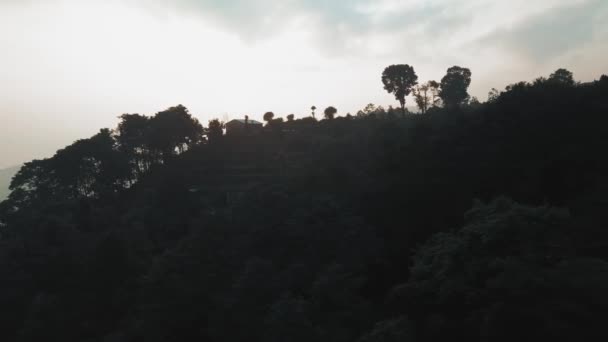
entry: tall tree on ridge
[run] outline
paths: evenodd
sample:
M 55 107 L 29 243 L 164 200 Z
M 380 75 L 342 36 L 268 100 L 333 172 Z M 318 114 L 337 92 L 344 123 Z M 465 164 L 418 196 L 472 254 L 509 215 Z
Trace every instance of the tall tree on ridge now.
M 555 84 L 558 84 L 571 86 L 575 84 L 575 83 L 572 72 L 566 69 L 562 68 L 560 68 L 550 75 L 548 81 Z
M 471 72 L 468 68 L 464 68 L 457 66 L 453 66 L 447 70 L 447 74 L 441 79 L 441 89 L 439 95 L 446 107 L 450 107 L 452 108 L 457 107 L 464 103 L 469 99 L 468 88 L 471 82 Z
M 274 117 L 274 113 L 272 112 L 266 112 L 263 116 L 263 120 L 267 122 L 268 124 L 272 121 Z
M 412 66 L 405 64 L 399 65 L 391 65 L 385 69 L 382 75 L 382 81 L 384 85 L 384 88 L 387 92 L 392 93 L 399 102 L 402 110 L 403 115 L 405 115 L 405 109 L 406 97 L 411 93 L 412 89 L 417 83 L 418 78 Z
M 336 113 L 337 113 L 337 109 L 335 107 L 331 106 L 330 106 L 326 108 L 324 112 L 324 115 L 326 119 L 330 120 L 334 118 Z

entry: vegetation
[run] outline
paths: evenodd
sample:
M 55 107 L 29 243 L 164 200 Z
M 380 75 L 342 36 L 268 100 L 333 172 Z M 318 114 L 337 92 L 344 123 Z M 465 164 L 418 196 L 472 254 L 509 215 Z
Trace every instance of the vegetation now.
M 431 108 L 438 107 L 440 103 L 439 93 L 440 85 L 437 81 L 430 81 L 426 83 L 415 87 L 413 92 L 415 101 L 422 114 L 426 114 L 430 107 Z
M 331 106 L 329 107 L 327 107 L 324 112 L 325 119 L 330 120 L 334 119 L 335 115 L 337 114 L 337 110 L 335 107 Z
M 417 84 L 418 77 L 415 72 L 413 67 L 407 64 L 403 65 L 391 65 L 385 69 L 382 75 L 382 81 L 384 85 L 384 89 L 395 96 L 395 97 L 399 102 L 404 115 L 405 113 L 405 109 L 406 97 L 412 92 L 412 88 Z
M 574 82 L 571 73 L 559 70 L 549 77 L 511 85 L 502 91 L 493 90 L 487 102 L 469 101 L 470 70 L 452 67 L 441 81 L 417 86 L 412 67 L 402 74 L 385 71 L 387 82 L 404 110 L 405 94 L 424 97 L 424 116 L 369 105 L 354 116 L 339 117 L 331 106 L 324 112 L 326 120 L 269 117 L 261 134 L 223 135 L 224 124 L 216 119 L 204 127 L 181 105 L 150 116 L 123 114 L 116 129 L 107 129 L 58 151 L 52 158 L 27 162 L 13 178 L 9 198 L 0 204 L 0 334 L 4 341 L 361 341 L 426 341 L 607 340 L 604 318 L 608 313 L 608 242 L 606 204 L 608 159 L 602 157 L 608 146 L 608 76 L 587 84 Z
M 471 82 L 471 71 L 467 68 L 462 68 L 458 66 L 455 66 L 448 69 L 446 74 L 441 81 L 439 95 L 446 107 L 457 107 L 463 104 L 469 99 L 468 88 Z
M 274 113 L 272 112 L 266 112 L 263 116 L 264 121 L 267 121 L 269 124 L 274 118 Z

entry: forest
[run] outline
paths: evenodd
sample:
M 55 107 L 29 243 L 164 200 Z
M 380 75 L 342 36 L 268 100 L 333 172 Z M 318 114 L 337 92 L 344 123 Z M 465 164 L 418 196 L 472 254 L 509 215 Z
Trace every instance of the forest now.
M 342 115 L 334 106 L 298 119 L 292 114 L 283 119 L 268 111 L 262 131 L 231 133 L 219 119 L 203 124 L 180 104 L 152 115 L 122 114 L 115 128 L 108 128 L 57 151 L 53 157 L 27 162 L 12 178 L 9 197 L 0 204 L 0 338 L 4 341 L 160 342 L 173 341 L 282 342 L 286 341 L 377 342 L 418 341 L 608 341 L 608 209 L 608 75 L 591 82 L 577 82 L 569 70 L 560 69 L 548 76 L 509 85 L 503 90 L 492 89 L 484 103 L 468 94 L 472 73 L 466 68 L 453 66 L 440 81 L 419 81 L 412 65 L 391 65 L 382 72 L 382 87 L 394 96 L 398 106 L 386 108 L 369 105 L 357 113 Z M 420 111 L 412 113 L 405 105 L 411 97 Z

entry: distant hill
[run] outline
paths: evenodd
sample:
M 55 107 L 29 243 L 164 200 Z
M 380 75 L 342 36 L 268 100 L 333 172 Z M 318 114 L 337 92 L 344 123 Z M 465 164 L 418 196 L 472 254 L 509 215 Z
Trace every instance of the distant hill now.
M 9 168 L 0 170 L 0 201 L 5 199 L 8 195 L 9 193 L 9 187 L 12 177 L 16 174 L 19 169 L 19 167 L 13 167 Z
M 389 113 L 370 106 L 360 115 L 327 119 L 270 120 L 262 130 L 223 133 L 221 121 L 211 121 L 206 129 L 181 105 L 148 116 L 129 114 L 121 116 L 118 130 L 103 129 L 56 152 L 52 157 L 27 163 L 14 184 L 17 190 L 0 207 L 0 341 L 184 341 L 199 340 L 237 342 L 310 341 L 361 342 L 466 340 L 472 342 L 526 340 L 551 341 L 608 340 L 605 320 L 608 310 L 608 215 L 605 196 L 608 185 L 608 158 L 599 158 L 608 148 L 608 76 L 589 84 L 573 82 L 567 70 L 558 70 L 557 79 L 518 83 L 491 97 L 488 102 L 433 108 L 423 115 Z

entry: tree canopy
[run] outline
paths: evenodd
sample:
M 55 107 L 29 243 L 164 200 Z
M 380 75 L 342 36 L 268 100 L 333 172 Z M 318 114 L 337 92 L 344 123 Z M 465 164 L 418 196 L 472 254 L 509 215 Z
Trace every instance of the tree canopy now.
M 435 81 L 429 81 L 429 82 L 416 86 L 413 91 L 415 101 L 422 114 L 425 114 L 429 108 L 437 106 L 439 104 L 439 100 L 438 96 L 439 92 L 439 84 Z
M 266 112 L 263 116 L 264 121 L 267 121 L 269 123 L 273 120 L 275 115 L 274 114 L 273 112 Z
M 407 64 L 402 64 L 398 65 L 392 65 L 387 67 L 382 74 L 382 82 L 386 91 L 394 95 L 397 101 L 399 101 L 403 114 L 405 114 L 405 109 L 406 97 L 412 92 L 412 88 L 417 84 L 418 77 L 415 72 L 413 67 Z
M 468 88 L 471 82 L 471 72 L 468 68 L 464 68 L 457 66 L 453 66 L 447 70 L 447 74 L 442 79 L 440 84 L 441 88 L 439 94 L 445 106 L 450 107 L 457 107 L 465 103 L 469 99 Z
M 324 116 L 326 117 L 324 118 L 329 120 L 334 119 L 335 116 L 337 112 L 337 109 L 331 105 L 324 110 Z
M 549 76 L 548 81 L 553 83 L 558 84 L 569 86 L 571 86 L 575 84 L 574 78 L 573 77 L 573 73 L 568 70 L 561 68 L 560 68 L 553 73 Z

